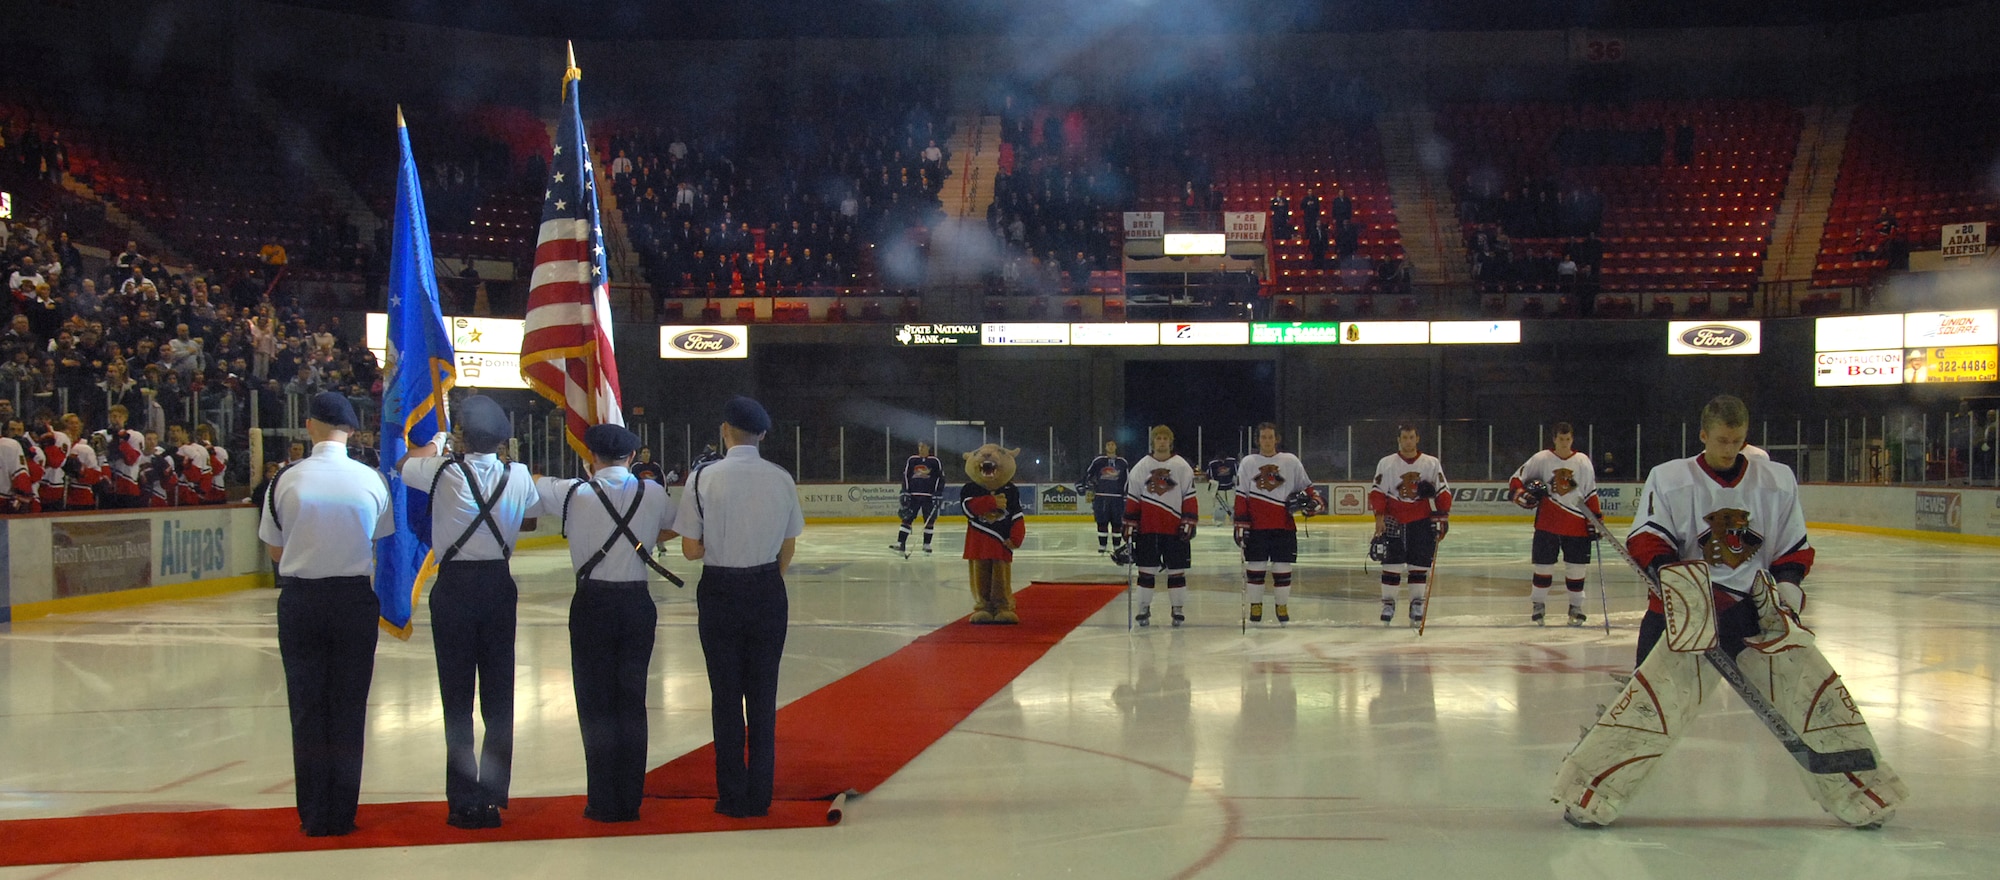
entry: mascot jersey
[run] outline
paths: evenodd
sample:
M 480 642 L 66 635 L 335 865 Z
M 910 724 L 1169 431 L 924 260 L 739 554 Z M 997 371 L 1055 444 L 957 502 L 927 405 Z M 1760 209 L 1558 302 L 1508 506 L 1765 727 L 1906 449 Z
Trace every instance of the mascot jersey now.
M 1290 496 L 1312 485 L 1300 460 L 1290 452 L 1279 452 L 1269 457 L 1255 453 L 1245 456 L 1241 461 L 1235 506 L 1235 522 L 1253 530 L 1275 530 L 1292 531 L 1297 528 L 1286 503 Z
M 1799 584 L 1813 564 L 1815 553 L 1808 540 L 1794 475 L 1788 467 L 1758 458 L 1740 455 L 1729 473 L 1719 473 L 1710 468 L 1702 455 L 1658 465 L 1649 473 L 1626 544 L 1635 559 L 1650 565 L 1663 558 L 1707 561 L 1718 612 L 1749 596 L 1756 573 L 1768 569 L 1778 581 Z M 1657 595 L 1649 601 L 1650 611 L 1663 611 Z
M 1011 561 L 1013 552 L 1011 545 L 1024 539 L 1025 524 L 1018 488 L 1010 482 L 990 491 L 979 484 L 969 482 L 961 489 L 961 501 L 968 523 L 964 553 L 965 560 L 986 559 Z
M 1601 516 L 1601 510 L 1597 496 L 1594 469 L 1588 456 L 1574 449 L 1568 458 L 1562 458 L 1552 450 L 1541 450 L 1523 464 L 1510 480 L 1510 491 L 1519 493 L 1527 481 L 1541 481 L 1550 493 L 1536 509 L 1535 529 L 1569 537 L 1588 537 L 1588 522 L 1581 512 L 1585 508 Z
M 1413 459 L 1405 458 L 1398 453 L 1392 453 L 1379 460 L 1369 497 L 1369 505 L 1372 512 L 1384 515 L 1397 522 L 1407 524 L 1432 518 L 1434 514 L 1440 518 L 1448 516 L 1452 505 L 1452 494 L 1438 459 L 1428 453 L 1420 453 Z M 1436 494 L 1432 499 L 1422 499 L 1418 484 L 1424 482 L 1432 483 Z

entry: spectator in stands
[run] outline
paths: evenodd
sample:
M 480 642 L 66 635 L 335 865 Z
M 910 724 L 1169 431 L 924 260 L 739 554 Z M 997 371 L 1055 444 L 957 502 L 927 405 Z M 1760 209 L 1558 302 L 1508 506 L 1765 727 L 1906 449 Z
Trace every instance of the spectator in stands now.
M 188 323 L 178 323 L 175 328 L 175 336 L 166 344 L 168 364 L 171 369 L 185 379 L 202 367 L 203 340 L 192 336 Z
M 8 286 L 10 290 L 21 290 L 25 284 L 30 289 L 48 285 L 46 277 L 37 269 L 35 259 L 31 256 L 22 256 L 9 278 Z
M 1269 205 L 1273 238 L 1277 241 L 1286 241 L 1294 238 L 1294 230 L 1291 217 L 1290 203 L 1282 188 L 1271 200 Z
M 1343 189 L 1336 188 L 1333 198 L 1329 202 L 1327 206 L 1331 218 L 1337 227 L 1344 224 L 1351 224 L 1354 216 L 1354 206 L 1352 200 Z

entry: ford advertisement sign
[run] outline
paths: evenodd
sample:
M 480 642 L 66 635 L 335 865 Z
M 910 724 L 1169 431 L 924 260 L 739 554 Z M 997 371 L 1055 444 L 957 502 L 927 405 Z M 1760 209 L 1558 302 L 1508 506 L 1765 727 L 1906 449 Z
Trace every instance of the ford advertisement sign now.
M 664 359 L 744 359 L 748 357 L 747 327 L 677 326 L 660 326 L 660 357 Z
M 1754 355 L 1760 352 L 1760 321 L 1674 321 L 1669 323 L 1668 352 L 1672 355 Z

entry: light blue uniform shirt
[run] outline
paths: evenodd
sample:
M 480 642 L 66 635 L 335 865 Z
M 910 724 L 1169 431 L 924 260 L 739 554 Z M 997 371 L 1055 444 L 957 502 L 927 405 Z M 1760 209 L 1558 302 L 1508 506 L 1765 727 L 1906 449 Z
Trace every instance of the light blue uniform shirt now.
M 614 523 L 596 494 L 601 488 L 620 516 L 630 510 L 642 483 L 648 482 L 632 475 L 626 467 L 608 467 L 596 472 L 592 479 L 579 485 L 575 479 L 543 477 L 535 484 L 540 498 L 534 515 L 563 518 L 566 498 L 568 505 L 566 528 L 573 568 L 580 570 L 615 532 Z M 665 489 L 656 484 L 645 485 L 645 494 L 628 527 L 637 544 L 623 540 L 609 550 L 589 575 L 592 580 L 615 582 L 645 581 L 652 571 L 633 548 L 640 546 L 649 553 L 662 532 L 675 529 L 675 509 Z
M 278 572 L 282 577 L 319 578 L 372 575 L 374 571 L 374 540 L 393 534 L 394 520 L 387 485 L 381 473 L 348 457 L 344 442 L 316 442 L 307 458 L 285 470 L 272 488 L 262 513 L 258 536 L 264 543 L 284 548 Z
M 755 445 L 731 446 L 724 457 L 699 469 L 681 496 L 676 528 L 682 536 L 703 542 L 703 565 L 747 569 L 776 562 L 784 541 L 803 533 L 803 516 L 793 478 L 780 467 L 761 458 Z
M 429 491 L 435 479 L 436 490 L 432 498 L 432 539 L 439 560 L 476 519 L 478 508 L 460 467 L 447 466 L 452 458 L 440 455 L 405 460 L 401 472 L 405 484 L 415 489 Z M 521 519 L 538 503 L 539 492 L 525 464 L 505 464 L 493 453 L 470 453 L 463 460 L 474 473 L 480 496 L 491 497 L 503 472 L 508 474 L 506 488 L 494 506 L 493 518 L 507 547 L 511 547 L 517 542 Z M 502 544 L 494 539 L 492 530 L 482 522 L 454 557 L 454 561 L 492 561 L 506 558 Z

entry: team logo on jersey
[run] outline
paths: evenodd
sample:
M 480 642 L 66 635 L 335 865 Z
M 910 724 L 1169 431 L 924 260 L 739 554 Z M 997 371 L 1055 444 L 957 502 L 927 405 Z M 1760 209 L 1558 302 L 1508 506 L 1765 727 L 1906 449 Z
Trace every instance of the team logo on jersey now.
M 1750 514 L 1742 509 L 1722 508 L 1708 514 L 1703 518 L 1709 527 L 1698 536 L 1697 543 L 1702 548 L 1704 560 L 1710 564 L 1736 568 L 1752 558 L 1764 542 L 1763 537 L 1750 528 Z
M 919 463 L 913 467 L 912 472 L 913 478 L 920 479 L 927 479 L 931 474 L 930 467 L 926 464 Z
M 1100 471 L 1100 478 L 1107 480 L 1113 480 L 1119 478 L 1119 470 L 1114 466 L 1107 466 Z
M 1577 487 L 1574 470 L 1567 468 L 1558 468 L 1553 471 L 1549 486 L 1556 496 L 1566 496 Z
M 1163 496 L 1169 491 L 1177 487 L 1177 483 L 1172 479 L 1171 470 L 1167 468 L 1157 468 L 1152 470 L 1144 485 L 1147 492 L 1154 495 Z
M 1259 467 L 1258 473 L 1252 478 L 1252 483 L 1260 490 L 1268 493 L 1274 491 L 1285 483 L 1285 479 L 1280 473 L 1280 467 L 1274 464 L 1267 464 Z
M 1420 499 L 1419 483 L 1420 479 L 1420 472 L 1411 471 L 1400 474 L 1396 491 L 1397 497 L 1404 501 L 1416 501 Z

